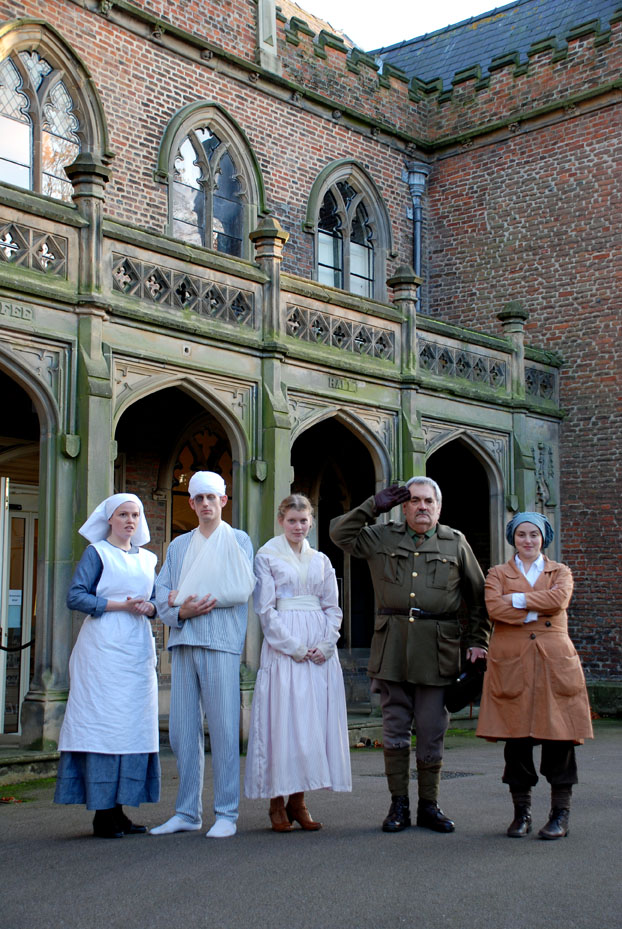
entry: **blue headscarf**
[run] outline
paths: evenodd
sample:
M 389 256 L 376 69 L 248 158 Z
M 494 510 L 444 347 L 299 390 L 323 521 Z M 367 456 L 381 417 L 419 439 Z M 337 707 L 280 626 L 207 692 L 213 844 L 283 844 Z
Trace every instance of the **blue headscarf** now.
M 547 548 L 554 536 L 554 531 L 548 519 L 545 515 L 535 512 L 526 511 L 518 513 L 509 521 L 506 527 L 506 539 L 512 545 L 514 545 L 514 533 L 519 525 L 526 522 L 533 524 L 539 529 L 543 539 L 543 549 Z

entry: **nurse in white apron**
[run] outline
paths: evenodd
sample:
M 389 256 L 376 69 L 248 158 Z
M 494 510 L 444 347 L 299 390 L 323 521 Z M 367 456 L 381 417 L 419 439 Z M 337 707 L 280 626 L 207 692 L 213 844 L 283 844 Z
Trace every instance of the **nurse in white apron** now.
M 149 619 L 155 616 L 154 591 L 156 555 L 140 547 L 151 539 L 140 500 L 134 494 L 115 494 L 100 504 L 79 531 L 90 543 L 76 568 L 67 597 L 68 608 L 87 614 L 70 658 L 70 693 L 59 742 L 60 756 L 55 802 L 63 804 L 86 804 L 87 809 L 94 810 L 93 833 L 101 838 L 120 838 L 126 835 L 146 832 L 146 827 L 133 824 L 123 811 L 123 805 L 137 806 L 144 802 L 159 802 L 160 782 L 156 661 L 155 643 Z

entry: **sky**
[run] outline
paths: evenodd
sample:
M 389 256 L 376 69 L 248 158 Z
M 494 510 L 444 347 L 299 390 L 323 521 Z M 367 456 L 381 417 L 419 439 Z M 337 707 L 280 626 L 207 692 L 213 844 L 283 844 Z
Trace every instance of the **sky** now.
M 447 26 L 507 4 L 508 0 L 379 0 L 294 0 L 309 12 L 329 22 L 332 27 L 346 33 L 352 41 L 365 51 L 397 43 Z

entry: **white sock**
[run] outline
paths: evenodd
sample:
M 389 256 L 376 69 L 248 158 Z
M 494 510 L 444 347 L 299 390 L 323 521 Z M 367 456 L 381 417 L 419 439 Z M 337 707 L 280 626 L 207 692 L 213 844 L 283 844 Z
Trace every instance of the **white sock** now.
M 197 831 L 201 829 L 201 822 L 197 823 L 193 823 L 189 822 L 177 814 L 174 814 L 171 818 L 161 825 L 151 829 L 149 834 L 156 835 L 161 835 L 170 834 L 178 832 L 191 831 Z
M 230 837 L 235 835 L 237 828 L 235 822 L 223 817 L 219 817 L 207 833 L 206 832 L 206 837 L 213 838 L 219 838 Z

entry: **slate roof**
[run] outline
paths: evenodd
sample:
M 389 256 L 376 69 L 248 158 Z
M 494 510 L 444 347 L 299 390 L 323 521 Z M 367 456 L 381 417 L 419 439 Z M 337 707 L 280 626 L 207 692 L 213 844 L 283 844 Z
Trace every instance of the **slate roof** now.
M 446 90 L 451 84 L 455 73 L 477 65 L 481 67 L 482 77 L 488 73 L 488 67 L 493 60 L 518 51 L 521 62 L 527 61 L 526 53 L 534 43 L 554 37 L 559 47 L 564 47 L 569 32 L 578 26 L 599 19 L 601 31 L 607 30 L 611 14 L 622 9 L 622 0 L 514 0 L 516 1 L 438 31 L 369 52 L 405 72 L 408 78 L 416 77 L 425 82 L 441 79 Z

